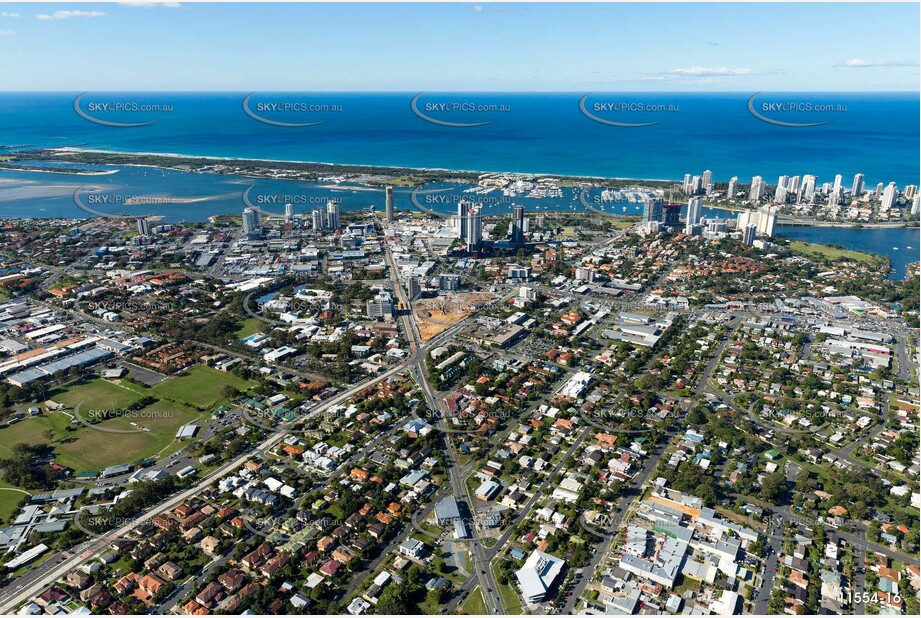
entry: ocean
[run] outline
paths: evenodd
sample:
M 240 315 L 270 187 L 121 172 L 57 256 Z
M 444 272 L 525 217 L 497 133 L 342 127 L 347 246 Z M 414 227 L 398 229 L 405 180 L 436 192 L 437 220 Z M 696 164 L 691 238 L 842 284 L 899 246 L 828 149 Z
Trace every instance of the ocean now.
M 764 93 L 752 104 L 758 113 L 770 119 L 804 123 L 827 122 L 820 126 L 797 128 L 775 125 L 756 118 L 747 107 L 752 93 L 687 94 L 593 93 L 580 108 L 581 93 L 502 94 L 425 93 L 416 100 L 416 110 L 435 121 L 459 124 L 491 123 L 472 127 L 442 126 L 416 116 L 411 106 L 415 93 L 255 94 L 247 106 L 254 115 L 272 122 L 323 123 L 307 127 L 283 127 L 260 122 L 243 111 L 244 93 L 86 93 L 77 107 L 88 116 L 107 122 L 155 123 L 139 127 L 113 127 L 92 123 L 73 110 L 77 93 L 0 93 L 0 145 L 44 147 L 74 146 L 130 152 L 144 152 L 480 171 L 513 172 L 647 179 L 677 179 L 711 169 L 715 181 L 726 182 L 735 175 L 744 183 L 759 174 L 772 183 L 781 175 L 817 174 L 820 184 L 841 173 L 848 183 L 855 173 L 863 173 L 867 183 L 919 184 L 919 97 L 917 93 L 864 94 L 854 93 Z M 781 104 L 789 108 L 832 106 L 839 112 L 760 111 Z M 159 106 L 161 111 L 105 111 L 99 107 Z M 639 127 L 612 126 L 589 118 L 589 114 L 603 121 L 658 124 Z M 301 107 L 328 111 L 271 111 L 273 106 Z M 664 105 L 665 111 L 646 111 Z
M 497 171 L 645 179 L 676 179 L 710 169 L 716 183 L 737 175 L 744 184 L 756 173 L 772 184 L 779 175 L 815 174 L 820 185 L 840 173 L 848 187 L 855 172 L 864 173 L 868 187 L 876 183 L 919 184 L 919 100 L 917 94 L 788 93 L 759 95 L 751 105 L 764 119 L 798 123 L 827 122 L 819 127 L 780 127 L 756 117 L 748 108 L 751 93 L 711 94 L 593 94 L 581 103 L 581 94 L 424 94 L 414 100 L 415 94 L 258 94 L 244 102 L 248 93 L 90 93 L 74 104 L 77 93 L 4 93 L 0 101 L 0 152 L 41 147 L 73 147 L 117 151 L 480 171 Z M 127 166 L 97 169 L 114 173 L 89 175 L 0 170 L 0 217 L 82 217 L 73 195 L 97 192 L 119 199 L 96 208 L 108 212 L 161 215 L 166 221 L 202 221 L 215 214 L 242 212 L 244 194 L 266 212 L 281 213 L 290 201 L 298 214 L 323 206 L 329 198 L 339 199 L 344 211 L 383 207 L 383 190 L 355 184 L 244 178 Z M 834 244 L 890 257 L 897 276 L 904 276 L 906 264 L 918 260 L 919 230 L 893 229 L 862 230 L 780 226 L 779 235 Z M 486 214 L 507 212 L 515 201 L 530 211 L 584 211 L 576 189 L 564 189 L 561 196 L 503 199 L 500 192 L 475 197 L 488 205 Z M 419 203 L 445 215 L 451 212 L 467 187 L 434 182 L 414 195 L 411 189 L 395 189 L 397 209 L 417 209 Z M 639 214 L 636 202 L 605 203 L 606 213 Z M 780 103 L 801 109 L 829 105 L 833 111 L 781 111 Z M 131 196 L 162 197 L 162 201 L 146 204 L 130 203 Z M 153 124 L 129 127 L 99 124 L 84 117 L 105 123 Z M 607 122 L 626 122 L 652 126 L 613 126 Z M 713 209 L 704 216 L 733 216 Z M 318 122 L 310 127 L 278 126 Z M 444 126 L 448 123 L 479 126 Z

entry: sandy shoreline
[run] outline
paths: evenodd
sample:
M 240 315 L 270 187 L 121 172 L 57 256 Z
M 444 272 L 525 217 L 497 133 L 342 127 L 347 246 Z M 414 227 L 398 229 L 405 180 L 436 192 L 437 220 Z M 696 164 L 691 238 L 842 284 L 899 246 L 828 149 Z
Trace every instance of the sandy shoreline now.
M 563 179 L 581 179 L 631 181 L 666 182 L 681 182 L 677 179 L 633 178 L 608 177 L 604 176 L 563 174 L 547 172 L 504 171 L 451 169 L 436 167 L 421 167 L 371 164 L 341 163 L 318 161 L 269 159 L 253 157 L 228 157 L 174 153 L 142 152 L 132 152 L 113 150 L 80 148 L 76 147 L 43 148 L 49 152 L 63 152 L 108 154 L 112 155 L 145 156 L 184 159 L 200 159 L 208 161 L 232 162 L 247 161 L 276 164 L 297 164 L 335 166 L 350 168 L 366 167 L 387 170 L 409 170 L 423 172 L 436 172 L 478 174 L 484 175 L 497 174 L 509 174 L 548 177 Z

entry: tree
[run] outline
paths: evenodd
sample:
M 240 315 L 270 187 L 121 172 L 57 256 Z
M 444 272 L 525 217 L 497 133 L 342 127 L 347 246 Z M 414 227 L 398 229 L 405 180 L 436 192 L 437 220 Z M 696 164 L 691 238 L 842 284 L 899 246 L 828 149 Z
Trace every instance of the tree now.
M 787 484 L 784 472 L 780 469 L 764 478 L 762 486 L 762 495 L 764 499 L 773 504 L 780 504 L 787 491 Z

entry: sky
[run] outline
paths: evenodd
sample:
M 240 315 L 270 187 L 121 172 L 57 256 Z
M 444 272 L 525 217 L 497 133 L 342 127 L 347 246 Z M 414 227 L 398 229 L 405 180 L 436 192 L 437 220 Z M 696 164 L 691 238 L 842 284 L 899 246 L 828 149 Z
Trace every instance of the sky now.
M 137 2 L 129 3 L 0 3 L 0 90 L 7 91 L 280 91 L 776 91 L 915 91 L 919 90 L 918 3 L 763 4 L 685 3 L 557 4 L 527 3 L 338 4 Z

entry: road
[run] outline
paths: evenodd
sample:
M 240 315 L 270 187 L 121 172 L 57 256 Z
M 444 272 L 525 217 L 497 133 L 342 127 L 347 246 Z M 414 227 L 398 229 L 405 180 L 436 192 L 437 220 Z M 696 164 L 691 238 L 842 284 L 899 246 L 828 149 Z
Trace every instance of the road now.
M 14 588 L 5 590 L 0 595 L 0 614 L 12 613 L 19 604 L 39 594 L 52 583 L 80 565 L 88 558 L 105 550 L 113 540 L 127 535 L 133 528 L 157 515 L 171 510 L 183 502 L 202 493 L 213 482 L 241 466 L 256 453 L 263 453 L 276 445 L 288 434 L 284 431 L 271 435 L 254 449 L 219 467 L 191 487 L 151 508 L 127 524 L 96 539 L 80 545 L 77 553 L 64 551 L 46 560 L 47 568 L 35 568 L 16 580 Z M 411 359 L 377 376 L 359 383 L 340 394 L 325 401 L 311 411 L 310 416 L 322 414 L 326 409 L 349 399 L 371 385 L 403 371 L 415 359 Z

